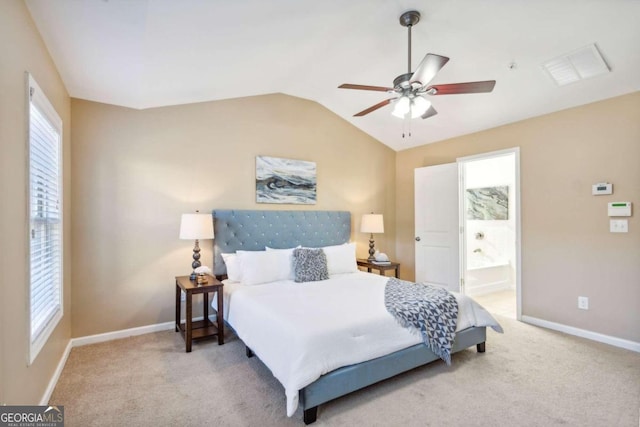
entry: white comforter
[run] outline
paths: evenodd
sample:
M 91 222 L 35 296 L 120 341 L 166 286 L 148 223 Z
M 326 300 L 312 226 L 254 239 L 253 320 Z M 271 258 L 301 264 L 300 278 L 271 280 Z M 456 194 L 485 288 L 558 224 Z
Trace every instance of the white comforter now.
M 287 400 L 287 415 L 292 416 L 298 407 L 298 391 L 325 374 L 338 368 L 376 358 L 422 342 L 419 333 L 413 333 L 399 325 L 384 306 L 384 290 L 388 277 L 361 272 L 331 276 L 330 280 L 317 282 L 297 283 L 290 280 L 251 286 L 225 282 L 224 292 L 225 318 L 245 344 L 249 346 L 285 388 Z M 468 297 L 454 293 L 459 305 L 457 331 L 473 326 L 490 326 L 498 324 L 488 312 Z

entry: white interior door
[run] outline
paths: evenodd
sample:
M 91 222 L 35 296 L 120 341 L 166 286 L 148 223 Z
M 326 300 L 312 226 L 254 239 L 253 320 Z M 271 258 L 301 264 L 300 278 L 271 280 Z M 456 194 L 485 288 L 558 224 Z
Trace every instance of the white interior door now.
M 445 164 L 415 169 L 415 264 L 416 282 L 425 282 L 445 286 L 452 291 L 460 292 L 459 213 L 459 195 L 458 163 Z

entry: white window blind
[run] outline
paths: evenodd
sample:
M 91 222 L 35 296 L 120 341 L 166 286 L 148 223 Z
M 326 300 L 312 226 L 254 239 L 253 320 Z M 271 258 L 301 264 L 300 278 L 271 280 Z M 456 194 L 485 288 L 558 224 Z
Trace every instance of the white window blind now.
M 62 286 L 62 254 L 63 246 L 62 223 L 62 155 L 61 151 L 62 131 L 62 121 L 34 80 L 29 75 L 29 177 L 30 256 L 30 363 L 33 361 L 62 316 L 63 309 Z

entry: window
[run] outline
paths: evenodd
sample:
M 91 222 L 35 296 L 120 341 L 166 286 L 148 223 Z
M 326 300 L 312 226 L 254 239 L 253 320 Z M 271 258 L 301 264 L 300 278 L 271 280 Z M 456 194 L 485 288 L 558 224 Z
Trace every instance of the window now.
M 29 264 L 30 278 L 30 322 L 30 335 L 29 362 L 32 363 L 62 317 L 63 311 L 63 298 L 62 257 L 63 245 L 62 220 L 62 121 L 34 79 L 29 74 L 29 127 L 28 131 L 29 147 L 29 208 L 30 260 Z

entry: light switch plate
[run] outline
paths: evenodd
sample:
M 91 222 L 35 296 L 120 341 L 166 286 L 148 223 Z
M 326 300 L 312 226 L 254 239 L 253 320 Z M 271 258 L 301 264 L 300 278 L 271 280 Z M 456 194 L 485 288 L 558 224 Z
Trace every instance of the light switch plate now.
M 627 233 L 628 231 L 628 220 L 624 219 L 611 219 L 610 222 L 610 232 L 615 233 Z

